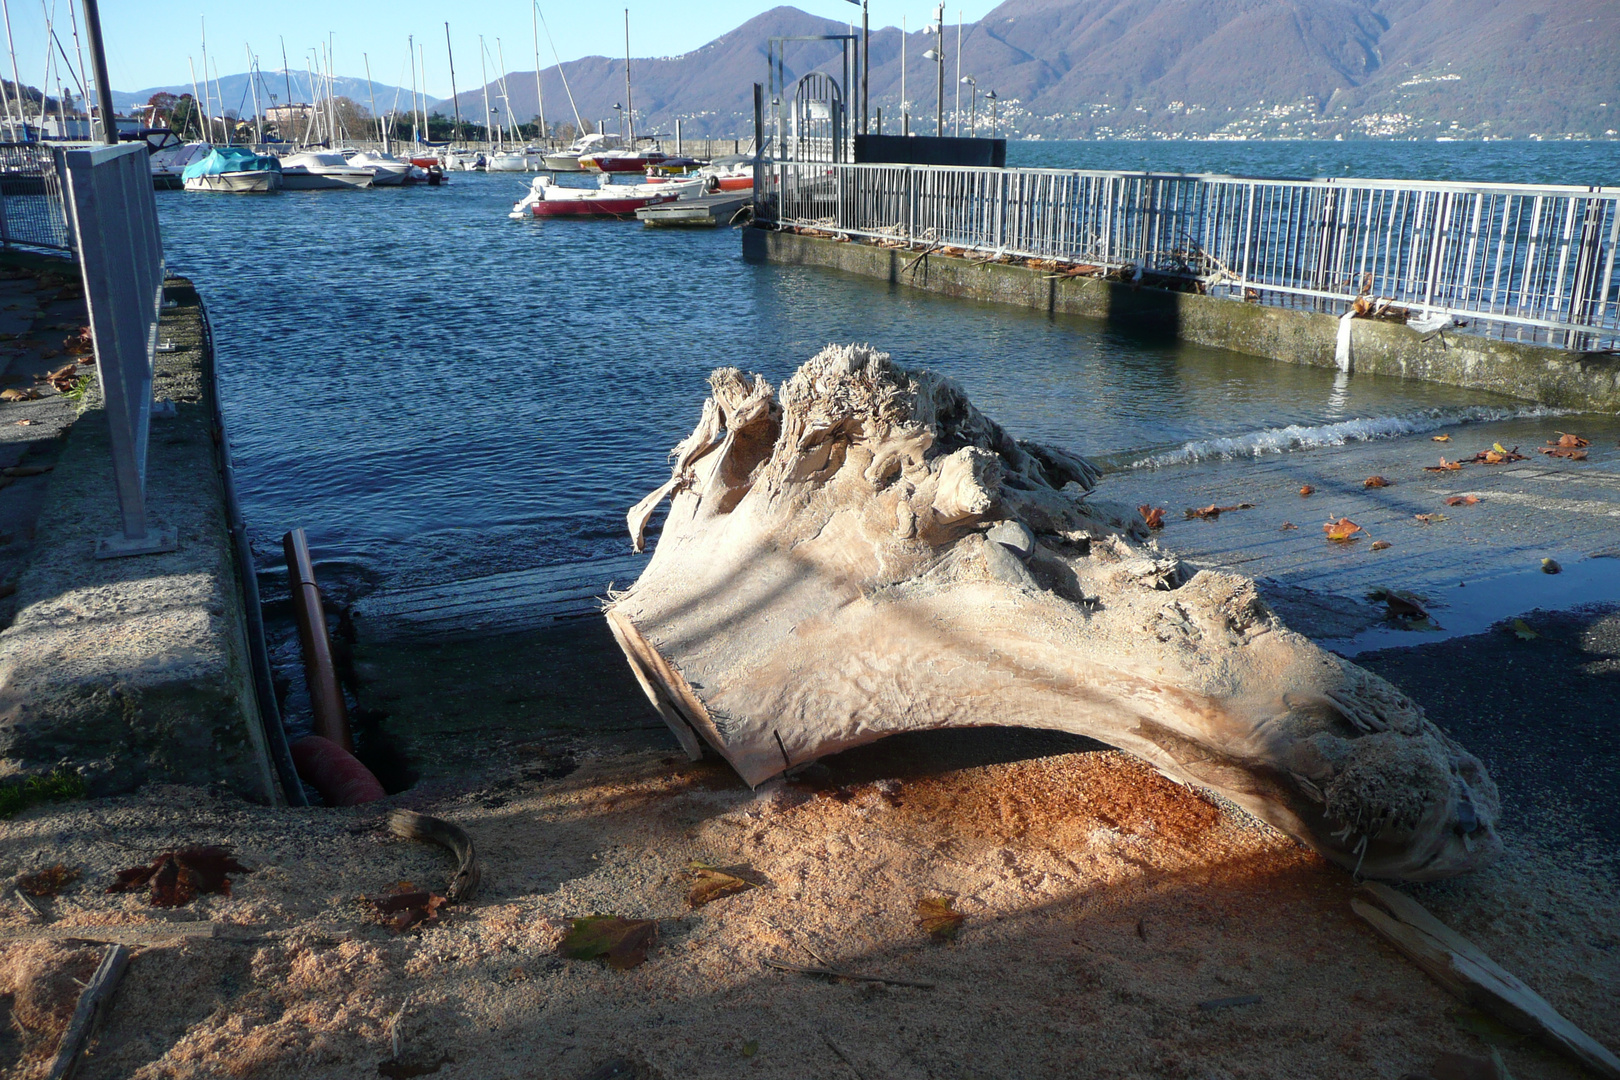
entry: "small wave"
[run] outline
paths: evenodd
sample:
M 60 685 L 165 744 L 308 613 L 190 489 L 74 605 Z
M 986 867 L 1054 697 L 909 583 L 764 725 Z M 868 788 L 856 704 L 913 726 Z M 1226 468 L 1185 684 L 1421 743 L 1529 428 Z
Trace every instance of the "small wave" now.
M 1229 460 L 1422 433 L 1456 425 L 1566 415 L 1571 411 L 1541 406 L 1518 408 L 1473 406 L 1461 408 L 1435 408 L 1398 416 L 1362 418 L 1315 426 L 1297 425 L 1266 429 L 1236 436 L 1196 440 L 1170 451 L 1154 454 L 1131 463 L 1128 468 L 1152 468 L 1210 460 Z

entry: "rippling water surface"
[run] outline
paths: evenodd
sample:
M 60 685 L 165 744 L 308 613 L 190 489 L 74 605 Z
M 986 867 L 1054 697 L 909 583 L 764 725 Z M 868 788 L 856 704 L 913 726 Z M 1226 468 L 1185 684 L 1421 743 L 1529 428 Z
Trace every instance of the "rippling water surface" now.
M 215 328 L 221 387 L 244 507 L 262 566 L 279 566 L 281 532 L 302 524 L 328 571 L 356 584 L 396 586 L 590 558 L 626 549 L 623 511 L 667 477 L 666 452 L 695 424 L 710 369 L 735 364 L 779 382 L 826 342 L 870 342 L 906 364 L 930 366 L 958 378 L 978 404 L 1019 436 L 1042 438 L 1124 465 L 1161 455 L 1282 450 L 1480 410 L 1520 406 L 1481 392 L 1306 368 L 1192 346 L 1145 340 L 1098 323 L 936 297 L 828 271 L 744 264 L 736 231 L 653 231 L 633 222 L 507 220 L 526 180 L 509 175 L 457 174 L 446 187 L 243 197 L 160 191 L 158 198 L 170 268 L 197 280 Z M 1017 144 L 1015 163 L 1302 174 L 1411 175 L 1413 144 Z M 1424 148 L 1427 173 L 1446 179 L 1445 161 L 1471 179 L 1544 179 L 1561 167 L 1576 181 L 1599 183 L 1616 150 L 1468 147 Z

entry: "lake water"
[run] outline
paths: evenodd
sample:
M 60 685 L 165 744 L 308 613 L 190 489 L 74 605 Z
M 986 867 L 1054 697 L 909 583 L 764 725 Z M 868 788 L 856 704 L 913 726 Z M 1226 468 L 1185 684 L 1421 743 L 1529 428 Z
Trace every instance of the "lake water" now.
M 243 197 L 160 191 L 158 199 L 170 269 L 198 283 L 215 330 L 221 390 L 245 513 L 267 585 L 282 563 L 279 538 L 289 527 L 306 527 L 327 588 L 341 596 L 625 552 L 624 510 L 667 477 L 667 451 L 694 426 L 712 368 L 732 364 L 780 381 L 827 342 L 871 342 L 907 365 L 929 366 L 958 378 L 978 405 L 1018 435 L 1048 440 L 1124 467 L 1144 460 L 1275 449 L 1502 415 L 1524 406 L 1480 392 L 1362 375 L 1335 383 L 1334 373 L 1196 347 L 1145 342 L 1095 323 L 926 295 L 831 272 L 744 264 L 735 231 L 650 231 L 633 222 L 508 220 L 526 177 L 459 173 L 444 187 Z M 1340 175 L 1604 183 L 1620 182 L 1618 144 L 1157 143 L 1018 144 L 1009 149 L 1012 164 L 1290 175 Z

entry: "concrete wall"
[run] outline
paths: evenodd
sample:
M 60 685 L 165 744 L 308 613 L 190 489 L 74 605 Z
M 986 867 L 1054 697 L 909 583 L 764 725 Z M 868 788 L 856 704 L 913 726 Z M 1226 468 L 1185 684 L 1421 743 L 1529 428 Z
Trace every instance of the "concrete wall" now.
M 0 636 L 0 776 L 67 763 L 80 769 L 93 794 L 129 791 L 149 781 L 222 783 L 253 801 L 269 802 L 276 796 L 251 680 L 243 610 L 213 441 L 211 348 L 200 301 L 189 282 L 174 278 L 166 291 L 180 306 L 164 312 L 160 337 L 178 348 L 158 355 L 154 398 L 177 402 L 176 418 L 153 420 L 147 461 L 148 513 L 155 524 L 178 529 L 179 549 L 171 553 L 98 561 L 93 557 L 97 539 L 117 532 L 119 519 L 110 462 L 108 424 L 94 389 L 57 462 L 36 527 L 33 557 L 18 579 L 16 618 Z
M 1021 265 L 973 261 L 932 253 L 918 260 L 918 252 L 863 243 L 753 228 L 743 231 L 744 256 L 751 261 L 827 267 L 952 296 L 1000 302 L 1043 311 L 1087 317 L 1145 332 L 1293 363 L 1334 368 L 1338 319 L 1330 315 L 1089 278 L 1062 278 Z M 1463 332 L 1448 332 L 1427 340 L 1401 323 L 1359 319 L 1352 322 L 1354 370 L 1472 387 L 1555 406 L 1607 412 L 1620 411 L 1620 357 L 1497 340 Z

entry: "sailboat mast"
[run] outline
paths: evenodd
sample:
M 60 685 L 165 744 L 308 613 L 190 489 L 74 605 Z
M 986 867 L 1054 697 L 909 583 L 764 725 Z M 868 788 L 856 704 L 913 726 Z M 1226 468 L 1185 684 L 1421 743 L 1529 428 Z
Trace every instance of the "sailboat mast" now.
M 565 92 L 576 120 L 577 128 L 577 134 L 582 137 L 585 133 L 585 126 L 573 98 L 553 39 L 549 32 L 549 28 L 544 19 L 543 13 L 540 13 L 540 21 L 547 35 L 548 43 L 551 47 Z M 538 12 L 538 5 L 536 1 L 534 9 Z
M 89 97 L 89 91 L 93 81 L 90 70 L 86 65 L 83 47 L 80 39 L 75 9 L 76 5 L 70 4 L 70 23 L 77 53 L 80 71 L 84 77 L 84 99 L 82 103 L 87 120 L 91 121 L 90 126 L 91 138 L 96 137 Z M 107 120 L 112 114 L 111 109 L 102 108 L 103 139 L 110 143 L 116 142 L 116 133 L 111 140 L 106 140 Z M 100 89 L 97 85 L 96 90 L 97 103 L 100 103 Z
M 384 154 L 388 152 L 388 139 L 383 127 L 383 119 L 377 112 L 374 90 L 369 65 L 369 55 L 363 52 L 363 57 L 368 87 L 368 94 L 373 114 L 378 123 L 379 138 L 383 145 Z
M 16 122 L 24 122 L 24 138 L 26 138 L 26 127 L 21 83 L 11 29 L 8 0 L 0 0 L 0 12 L 3 12 L 6 31 L 7 43 L 13 71 L 13 96 L 17 104 L 16 119 L 13 123 L 12 137 L 14 141 L 17 139 Z
M 192 118 L 195 118 L 198 104 L 198 87 L 193 59 L 188 56 L 188 67 L 190 71 L 193 84 L 193 93 Z M 199 131 L 203 142 L 209 142 L 208 135 L 199 122 Z
M 485 63 L 486 49 L 483 36 L 479 34 L 480 54 L 480 63 L 484 111 L 483 122 L 482 126 L 484 130 L 486 144 L 492 141 L 490 137 L 490 110 L 488 94 L 488 87 L 487 68 Z
M 206 127 L 205 141 L 212 142 L 212 100 L 210 96 L 208 59 L 206 47 L 206 21 L 205 16 L 200 16 L 201 33 L 202 60 L 204 69 L 202 87 L 204 98 L 204 115 Z
M 501 95 L 506 116 L 506 130 L 514 142 L 520 141 L 515 125 L 515 119 L 511 104 L 504 59 L 504 51 L 500 39 L 497 37 L 497 56 L 501 72 L 499 79 L 501 88 Z
M 262 115 L 258 93 L 258 86 L 255 76 L 255 59 L 250 46 L 245 43 L 245 50 L 247 54 L 248 72 L 254 105 L 255 137 L 256 144 L 263 144 Z
M 421 98 L 422 128 L 424 141 L 431 141 L 430 119 L 427 113 L 425 51 L 425 44 L 417 46 L 420 63 L 421 87 Z
M 284 141 L 296 142 L 296 133 L 294 125 L 292 109 L 294 102 L 290 82 L 290 73 L 283 35 L 279 38 L 283 57 L 283 67 L 284 83 L 286 90 L 286 115 L 288 119 L 288 127 L 286 133 L 280 133 Z
M 533 35 L 537 105 L 537 115 L 540 140 L 545 140 L 547 136 L 541 81 L 540 53 L 538 43 L 539 30 L 538 23 L 538 3 L 531 3 L 531 20 Z
M 629 10 L 624 8 L 625 20 L 625 40 L 626 44 L 625 75 L 626 86 L 625 111 L 627 138 L 627 146 L 633 149 L 635 144 L 633 110 L 631 95 L 630 39 L 629 22 Z
M 411 88 L 411 114 L 413 142 L 413 146 L 421 142 L 420 132 L 417 123 L 418 117 L 417 100 L 416 55 L 413 35 L 408 35 L 408 60 L 410 68 Z
M 453 59 L 453 47 L 451 43 L 449 24 L 445 22 L 445 26 L 447 45 L 447 51 L 452 87 L 452 101 L 454 109 L 456 128 L 456 135 L 460 135 L 461 123 L 461 115 L 459 111 L 459 100 L 457 94 L 454 72 Z
M 39 117 L 39 125 L 42 136 L 44 131 L 48 105 L 48 92 L 55 54 L 49 47 L 52 37 L 54 15 L 41 0 L 42 10 L 45 15 L 46 45 L 47 61 L 40 85 L 41 99 Z
M 333 64 L 335 51 L 332 40 L 333 34 L 329 31 L 329 40 L 324 49 L 323 55 L 325 63 L 325 83 L 327 91 L 327 101 L 329 116 L 329 142 L 336 143 L 342 138 L 339 133 L 338 117 L 335 102 L 335 76 Z

